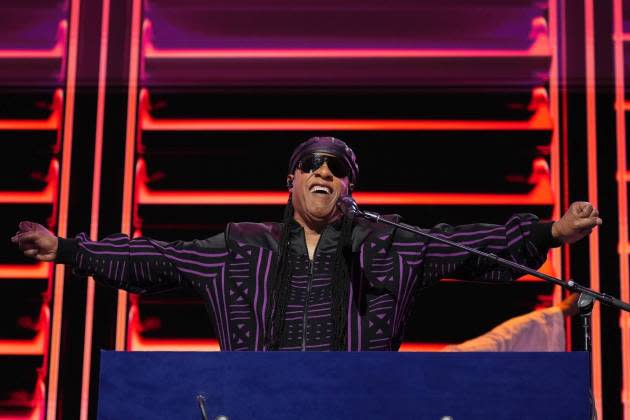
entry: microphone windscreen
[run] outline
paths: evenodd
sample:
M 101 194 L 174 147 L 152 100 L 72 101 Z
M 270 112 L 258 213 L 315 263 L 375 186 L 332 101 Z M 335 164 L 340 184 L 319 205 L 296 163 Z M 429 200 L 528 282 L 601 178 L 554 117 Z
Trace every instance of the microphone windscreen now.
M 345 216 L 350 217 L 354 217 L 358 211 L 358 206 L 355 201 L 351 196 L 347 195 L 339 198 L 337 202 L 337 206 L 341 209 Z

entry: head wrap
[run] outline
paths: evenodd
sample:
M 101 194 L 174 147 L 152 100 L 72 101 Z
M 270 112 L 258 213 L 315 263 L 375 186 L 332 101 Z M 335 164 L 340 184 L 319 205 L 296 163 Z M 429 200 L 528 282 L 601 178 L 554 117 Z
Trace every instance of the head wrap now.
M 307 140 L 296 147 L 290 159 L 289 166 L 289 173 L 293 174 L 300 160 L 306 155 L 314 153 L 324 153 L 332 155 L 340 159 L 345 163 L 349 170 L 349 181 L 356 185 L 359 169 L 355 155 L 351 148 L 343 141 L 334 137 L 312 137 Z

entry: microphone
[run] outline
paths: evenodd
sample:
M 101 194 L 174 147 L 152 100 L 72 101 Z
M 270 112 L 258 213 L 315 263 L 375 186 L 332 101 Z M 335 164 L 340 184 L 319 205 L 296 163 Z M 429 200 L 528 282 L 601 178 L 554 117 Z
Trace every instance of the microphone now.
M 383 220 L 382 216 L 376 213 L 365 211 L 360 210 L 355 200 L 349 195 L 338 198 L 337 205 L 341 210 L 346 217 L 352 218 L 358 216 L 370 221 L 378 223 Z
M 349 195 L 345 195 L 340 197 L 337 202 L 337 205 L 346 217 L 350 217 L 351 218 L 358 214 L 358 215 L 362 215 L 355 200 Z

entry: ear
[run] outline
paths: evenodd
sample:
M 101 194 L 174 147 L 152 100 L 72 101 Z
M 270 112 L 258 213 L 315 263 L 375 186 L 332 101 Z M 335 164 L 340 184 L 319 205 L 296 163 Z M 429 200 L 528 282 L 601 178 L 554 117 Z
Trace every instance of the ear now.
M 287 177 L 286 184 L 287 187 L 290 191 L 293 187 L 293 182 L 294 176 L 293 174 L 289 174 Z

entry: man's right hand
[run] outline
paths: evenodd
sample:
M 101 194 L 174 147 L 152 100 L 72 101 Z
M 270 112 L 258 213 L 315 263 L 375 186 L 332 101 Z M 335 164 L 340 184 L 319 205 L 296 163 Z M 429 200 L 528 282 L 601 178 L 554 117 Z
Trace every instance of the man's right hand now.
M 40 261 L 54 261 L 57 255 L 58 243 L 57 237 L 51 232 L 40 224 L 28 221 L 23 221 L 19 223 L 19 231 L 10 239 L 13 243 L 17 244 L 26 256 L 34 258 Z

